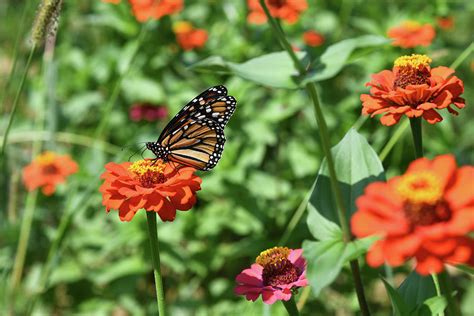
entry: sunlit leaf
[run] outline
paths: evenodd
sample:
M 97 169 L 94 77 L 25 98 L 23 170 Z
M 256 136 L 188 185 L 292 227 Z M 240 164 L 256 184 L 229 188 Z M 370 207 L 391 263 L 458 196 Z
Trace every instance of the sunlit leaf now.
M 345 65 L 351 55 L 356 49 L 384 45 L 389 43 L 390 41 L 384 37 L 372 35 L 366 35 L 360 37 L 344 40 L 328 47 L 326 50 L 313 64 L 310 72 L 301 83 L 322 81 L 333 77 L 338 74 Z

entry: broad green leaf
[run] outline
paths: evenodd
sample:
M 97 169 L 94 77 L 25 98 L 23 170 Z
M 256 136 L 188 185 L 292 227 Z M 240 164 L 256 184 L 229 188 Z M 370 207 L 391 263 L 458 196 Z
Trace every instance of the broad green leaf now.
M 308 227 L 311 233 L 316 239 L 321 241 L 338 239 L 342 239 L 342 232 L 339 226 L 333 222 L 328 220 L 317 211 L 312 204 L 308 204 L 308 214 L 307 221 Z
M 333 77 L 338 74 L 345 65 L 351 55 L 356 49 L 361 48 L 371 47 L 384 45 L 390 42 L 389 40 L 382 36 L 370 35 L 366 35 L 360 37 L 344 40 L 328 47 L 324 53 L 314 62 L 310 72 L 302 82 L 304 83 L 322 81 Z
M 418 316 L 425 316 L 438 315 L 443 311 L 444 311 L 447 306 L 447 302 L 446 298 L 437 296 L 438 297 L 433 297 L 428 299 L 417 309 L 416 314 Z
M 213 56 L 194 64 L 191 68 L 197 71 L 216 71 L 226 73 L 231 73 L 244 79 L 253 81 L 262 85 L 280 88 L 297 88 L 298 85 L 295 79 L 298 73 L 294 66 L 293 62 L 286 51 L 267 54 L 251 59 L 243 63 L 237 63 L 229 62 L 218 56 Z M 305 57 L 305 53 L 300 52 L 296 54 L 301 61 Z
M 436 290 L 431 276 L 422 276 L 418 274 L 413 270 L 409 275 L 403 282 L 397 290 L 398 292 L 404 300 L 411 311 L 415 310 L 419 306 L 423 304 L 426 300 L 432 297 L 436 296 Z
M 351 128 L 341 141 L 332 150 L 336 172 L 346 208 L 346 214 L 348 221 L 356 210 L 355 201 L 363 192 L 366 186 L 370 183 L 376 181 L 381 181 L 385 179 L 383 166 L 376 153 L 371 147 L 363 136 L 355 130 Z M 312 195 L 309 202 L 314 206 L 315 210 L 329 220 L 338 223 L 338 219 L 336 206 L 333 197 L 326 160 L 324 160 L 320 169 Z M 310 227 L 310 231 L 314 231 L 318 229 Z M 313 225 L 308 222 L 308 226 Z
M 388 295 L 392 304 L 393 312 L 394 316 L 402 316 L 409 315 L 410 313 L 410 309 L 405 302 L 403 298 L 387 281 L 382 278 L 382 280 L 385 286 Z
M 365 253 L 375 239 L 373 237 L 354 241 L 346 244 L 342 239 L 342 234 L 335 234 L 336 238 L 316 242 L 307 240 L 303 242 L 303 249 L 304 255 L 308 263 L 307 268 L 307 277 L 315 296 L 318 296 L 321 290 L 332 283 L 336 279 L 344 265 L 350 261 L 358 257 L 361 253 Z M 330 222 L 327 223 L 330 228 Z
M 311 241 L 304 241 L 302 246 L 304 255 L 308 263 L 307 268 L 306 275 L 315 296 L 318 296 L 321 290 L 333 282 L 340 272 L 344 264 L 343 255 L 345 247 L 344 241 L 335 239 L 337 240 L 326 240 L 317 242 Z

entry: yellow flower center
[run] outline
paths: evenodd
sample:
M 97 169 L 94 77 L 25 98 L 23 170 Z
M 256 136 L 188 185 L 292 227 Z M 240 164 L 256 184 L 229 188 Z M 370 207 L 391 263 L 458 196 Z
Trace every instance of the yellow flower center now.
M 256 263 L 263 267 L 262 277 L 264 285 L 277 287 L 283 285 L 289 284 L 293 282 L 297 281 L 302 271 L 291 262 L 288 258 L 290 253 L 290 249 L 286 247 L 274 247 L 261 252 L 260 254 L 256 259 Z
M 428 67 L 431 63 L 432 61 L 433 60 L 426 55 L 415 54 L 410 55 L 412 56 L 405 55 L 400 57 L 395 60 L 394 65 L 394 66 L 399 67 L 409 67 L 417 69 L 421 67 Z
M 432 205 L 437 203 L 442 198 L 443 192 L 440 182 L 432 172 L 424 171 L 404 175 L 397 187 L 398 192 L 402 198 L 412 204 L 427 204 Z
M 271 248 L 261 252 L 260 254 L 256 259 L 256 263 L 262 265 L 260 266 L 264 266 L 268 264 L 273 264 L 283 259 L 287 259 L 289 254 L 290 254 L 290 249 L 286 247 L 274 247 L 272 248 Z
M 47 166 L 52 165 L 56 157 L 56 154 L 52 152 L 48 151 L 46 151 L 44 152 L 35 158 L 35 161 L 39 164 L 43 166 Z
M 135 174 L 137 180 L 145 187 L 152 187 L 157 184 L 166 182 L 166 178 L 164 172 L 166 164 L 159 160 L 140 160 L 133 163 L 128 169 L 131 173 Z
M 430 69 L 431 58 L 425 55 L 413 54 L 410 56 L 402 56 L 396 59 L 394 63 L 394 71 L 395 75 L 394 88 L 399 87 L 404 88 L 410 85 L 414 85 L 429 84 L 429 77 L 431 76 Z
M 193 28 L 192 24 L 188 22 L 182 21 L 178 22 L 176 22 L 173 26 L 173 31 L 176 33 L 185 33 L 190 32 Z
M 443 199 L 443 189 L 436 175 L 428 171 L 422 171 L 405 175 L 401 179 L 396 188 L 400 196 L 404 201 L 404 212 L 406 217 L 412 225 L 418 225 L 425 226 L 440 222 L 449 220 L 451 216 L 451 212 L 448 205 Z
M 410 20 L 406 20 L 408 21 L 404 21 L 402 24 L 403 27 L 409 30 L 416 30 L 420 28 L 421 24 L 419 22 Z

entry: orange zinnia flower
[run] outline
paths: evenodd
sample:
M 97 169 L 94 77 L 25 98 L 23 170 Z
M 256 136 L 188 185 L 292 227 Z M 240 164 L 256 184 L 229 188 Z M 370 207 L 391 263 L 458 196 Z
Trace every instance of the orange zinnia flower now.
M 182 10 L 183 6 L 183 0 L 128 0 L 132 8 L 133 13 L 138 21 L 143 22 L 147 21 L 149 19 L 153 19 L 157 20 L 166 15 L 170 15 L 178 12 Z M 120 0 L 103 0 L 101 1 L 117 4 L 121 2 Z
M 23 180 L 24 184 L 29 191 L 31 191 L 41 186 L 43 194 L 48 196 L 54 193 L 57 185 L 64 182 L 68 176 L 77 172 L 78 170 L 78 166 L 76 162 L 71 159 L 69 155 L 58 155 L 52 152 L 46 151 L 37 157 L 28 165 L 23 170 Z
M 191 50 L 195 48 L 199 48 L 203 47 L 206 42 L 208 38 L 208 35 L 206 31 L 202 29 L 197 29 L 193 28 L 192 24 L 188 22 L 179 22 L 174 25 L 173 30 L 176 35 L 177 41 L 180 46 L 185 50 Z
M 308 5 L 306 0 L 266 0 L 265 2 L 270 12 L 273 17 L 282 19 L 291 24 L 295 23 L 298 19 L 300 14 L 307 9 Z M 265 13 L 263 9 L 260 5 L 259 0 L 248 0 L 249 14 L 247 18 L 248 22 L 254 24 L 261 24 L 265 23 L 267 19 Z
M 353 234 L 359 238 L 379 234 L 382 238 L 372 245 L 367 256 L 367 263 L 375 268 L 386 262 L 392 266 L 399 266 L 412 257 L 416 260 L 416 271 L 421 274 L 438 273 L 442 271 L 444 263 L 474 265 L 474 240 L 467 235 L 474 230 L 474 192 L 473 188 L 474 166 L 457 167 L 455 159 L 452 155 L 441 155 L 431 161 L 425 158 L 418 159 L 412 162 L 404 175 L 393 178 L 387 182 L 376 182 L 368 185 L 363 196 L 359 197 L 356 202 L 357 210 L 351 220 Z
M 388 36 L 394 40 L 392 43 L 393 46 L 398 46 L 404 48 L 412 48 L 418 46 L 429 46 L 433 40 L 436 34 L 435 29 L 429 24 L 421 25 L 420 23 L 413 21 L 405 21 L 399 26 L 394 27 L 388 30 Z
M 112 162 L 105 166 L 106 170 L 101 176 L 104 181 L 99 190 L 102 194 L 102 203 L 106 208 L 107 213 L 112 209 L 119 210 L 119 216 L 122 221 L 130 221 L 139 209 L 157 212 L 160 217 L 163 221 L 174 221 L 176 214 L 176 210 L 188 210 L 195 204 L 196 200 L 195 192 L 200 190 L 200 185 L 202 181 L 198 176 L 194 175 L 195 169 L 190 167 L 183 167 L 179 169 L 173 168 L 170 164 L 164 163 L 160 160 L 155 161 L 147 159 L 145 160 L 140 160 L 134 163 L 126 162 L 120 164 Z
M 439 17 L 435 20 L 437 20 L 437 24 L 441 29 L 445 30 L 449 30 L 453 28 L 454 26 L 454 18 L 451 16 L 448 16 L 444 17 Z
M 315 47 L 322 45 L 324 42 L 324 36 L 321 34 L 315 31 L 305 31 L 303 35 L 303 39 L 306 45 L 310 46 Z
M 464 92 L 464 84 L 458 77 L 453 76 L 454 70 L 447 67 L 430 68 L 431 59 L 425 55 L 402 56 L 395 61 L 393 71 L 385 70 L 372 76 L 372 80 L 365 85 L 372 87 L 369 94 L 362 94 L 360 98 L 363 104 L 362 114 L 375 115 L 385 113 L 381 118 L 382 125 L 390 126 L 396 124 L 404 114 L 409 118 L 422 117 L 432 124 L 442 121 L 442 117 L 435 111 L 447 108 L 450 113 L 455 115 L 459 113 L 450 107 L 453 103 L 459 110 L 465 106 L 465 100 L 459 96 Z

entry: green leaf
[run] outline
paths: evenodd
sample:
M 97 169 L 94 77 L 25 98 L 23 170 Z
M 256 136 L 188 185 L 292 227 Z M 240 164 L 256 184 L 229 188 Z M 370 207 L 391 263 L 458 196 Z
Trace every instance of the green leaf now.
M 332 283 L 336 279 L 344 265 L 350 261 L 358 257 L 361 253 L 365 253 L 375 239 L 372 237 L 354 241 L 346 244 L 342 239 L 342 234 L 334 234 L 337 238 L 314 242 L 315 241 L 303 241 L 303 253 L 308 263 L 307 268 L 307 278 L 315 295 L 318 296 L 321 290 Z M 328 222 L 329 227 L 331 222 Z
M 429 298 L 436 296 L 436 290 L 431 276 L 422 276 L 418 274 L 413 270 L 409 275 L 403 282 L 397 290 L 406 303 L 411 312 L 421 305 Z
M 363 192 L 366 186 L 370 183 L 376 181 L 382 181 L 385 179 L 383 166 L 376 153 L 371 147 L 363 136 L 355 130 L 351 128 L 341 141 L 332 150 L 336 172 L 344 200 L 344 204 L 346 208 L 346 215 L 349 220 L 356 210 L 355 201 Z M 330 184 L 329 174 L 326 161 L 324 160 L 321 166 L 310 201 L 316 211 L 329 220 L 338 223 L 337 211 Z M 307 222 L 311 232 L 314 232 L 317 228 L 310 227 L 314 224 Z M 312 217 L 311 210 L 308 219 Z
M 417 308 L 416 315 L 421 316 L 426 316 L 437 315 L 444 311 L 447 306 L 447 302 L 446 298 L 437 296 L 428 299 L 424 301 L 423 305 L 421 305 L 418 309 Z
M 237 63 L 229 62 L 218 56 L 213 56 L 194 64 L 191 68 L 197 71 L 215 71 L 223 73 L 231 73 L 244 79 L 250 80 L 262 85 L 280 88 L 297 88 L 298 85 L 295 79 L 298 73 L 294 66 L 293 62 L 286 51 L 282 51 L 265 55 L 251 59 L 243 63 Z M 301 61 L 305 57 L 305 53 L 301 52 L 296 54 Z
M 338 74 L 348 61 L 349 58 L 356 49 L 384 45 L 390 42 L 387 38 L 381 36 L 371 35 L 366 35 L 360 37 L 344 40 L 328 47 L 324 53 L 313 63 L 312 69 L 303 81 L 302 83 L 322 81 L 333 77 Z
M 394 315 L 398 316 L 402 316 L 409 315 L 410 311 L 409 307 L 408 307 L 403 298 L 387 281 L 382 278 L 382 280 L 384 284 L 392 305 Z
M 328 220 L 318 212 L 312 204 L 308 204 L 308 211 L 307 224 L 310 231 L 313 236 L 317 239 L 321 241 L 338 239 L 342 239 L 342 232 L 339 226 L 333 222 Z
M 457 268 L 462 271 L 466 273 L 472 275 L 470 276 L 474 275 L 474 268 L 471 267 L 466 265 L 456 265 L 456 269 Z
M 317 297 L 321 290 L 333 282 L 339 274 L 344 264 L 343 255 L 345 246 L 343 240 L 327 240 L 318 242 L 310 241 L 304 241 L 302 246 L 304 255 L 308 263 L 307 266 L 306 276 L 311 286 L 313 292 Z

